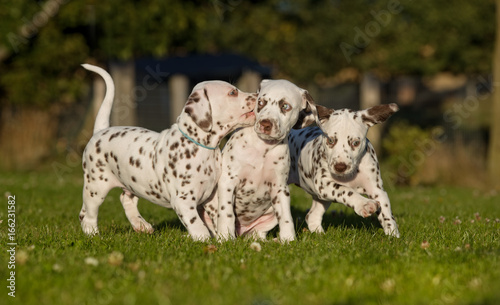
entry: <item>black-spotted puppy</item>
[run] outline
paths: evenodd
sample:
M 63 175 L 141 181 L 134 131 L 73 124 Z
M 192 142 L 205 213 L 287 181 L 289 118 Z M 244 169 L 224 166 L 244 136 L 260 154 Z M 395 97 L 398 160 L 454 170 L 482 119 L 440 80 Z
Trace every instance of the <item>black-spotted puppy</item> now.
M 175 124 L 160 133 L 137 127 L 109 127 L 109 119 L 114 97 L 114 84 L 108 73 L 102 69 L 91 65 L 83 65 L 86 69 L 96 72 L 104 78 L 107 88 L 106 96 L 96 118 L 93 136 L 88 143 L 83 154 L 84 185 L 83 192 L 83 206 L 80 213 L 80 220 L 83 231 L 87 234 L 98 234 L 98 210 L 109 190 L 116 187 L 123 188 L 123 193 L 120 198 L 127 217 L 136 231 L 152 232 L 153 228 L 140 214 L 137 208 L 138 196 L 157 204 L 169 208 L 173 208 L 193 239 L 200 240 L 210 238 L 209 230 L 198 214 L 197 206 L 204 202 L 213 193 L 220 175 L 221 158 L 218 146 L 222 138 L 237 127 L 254 125 L 255 119 L 253 112 L 257 95 L 242 92 L 230 84 L 220 81 L 203 82 L 196 85 Z
M 296 123 L 299 117 L 299 113 L 304 112 L 309 116 L 316 117 L 316 112 L 314 102 L 308 92 L 285 80 L 262 80 L 255 111 L 256 119 L 255 126 L 241 129 L 233 134 L 223 150 L 222 165 L 222 173 L 218 186 L 218 208 L 216 199 L 204 207 L 212 218 L 217 218 L 217 233 L 220 239 L 229 239 L 239 235 L 259 233 L 255 237 L 264 238 L 269 230 L 279 224 L 281 241 L 290 241 L 295 239 L 295 232 L 290 207 L 290 195 L 287 181 L 290 165 L 288 142 L 288 135 L 290 130 Z
M 387 120 L 398 108 L 396 104 L 377 106 L 357 112 L 345 109 L 335 111 L 321 106 L 317 106 L 321 127 L 311 127 L 300 130 L 293 130 L 290 135 L 289 140 L 291 155 L 291 167 L 289 183 L 295 183 L 313 196 L 312 206 L 306 218 L 310 232 L 324 232 L 321 224 L 322 218 L 332 201 L 341 203 L 354 209 L 357 214 L 363 217 L 367 217 L 377 211 L 379 220 L 386 234 L 398 237 L 400 236 L 396 222 L 392 214 L 390 202 L 387 194 L 384 190 L 377 159 L 374 149 L 366 137 L 369 127 Z M 367 198 L 360 194 L 366 194 Z

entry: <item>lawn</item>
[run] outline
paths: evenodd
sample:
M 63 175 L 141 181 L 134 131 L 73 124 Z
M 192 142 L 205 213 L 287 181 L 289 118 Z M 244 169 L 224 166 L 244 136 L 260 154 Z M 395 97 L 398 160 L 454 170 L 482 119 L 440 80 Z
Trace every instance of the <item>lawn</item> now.
M 470 189 L 447 187 L 390 189 L 389 194 L 401 234 L 399 239 L 385 236 L 375 217 L 363 219 L 339 204 L 333 204 L 324 219 L 325 235 L 308 233 L 304 219 L 311 198 L 296 187 L 292 187 L 292 204 L 298 240 L 287 245 L 274 242 L 275 230 L 266 242 L 260 242 L 261 249 L 251 246 L 252 240 L 242 239 L 221 244 L 214 241 L 204 243 L 191 241 L 173 211 L 162 208 L 142 200 L 139 207 L 144 218 L 154 224 L 156 231 L 151 235 L 134 233 L 121 207 L 118 190 L 112 191 L 100 209 L 99 220 L 101 235 L 91 238 L 82 235 L 78 219 L 81 203 L 82 181 L 79 168 L 75 167 L 70 171 L 58 175 L 51 170 L 28 173 L 0 173 L 0 194 L 3 201 L 0 211 L 2 249 L 8 248 L 8 194 L 15 196 L 16 233 L 15 298 L 9 296 L 9 253 L 3 250 L 0 255 L 0 274 L 3 282 L 0 299 L 19 304 L 245 304 L 253 305 L 290 304 L 500 304 L 500 194 Z

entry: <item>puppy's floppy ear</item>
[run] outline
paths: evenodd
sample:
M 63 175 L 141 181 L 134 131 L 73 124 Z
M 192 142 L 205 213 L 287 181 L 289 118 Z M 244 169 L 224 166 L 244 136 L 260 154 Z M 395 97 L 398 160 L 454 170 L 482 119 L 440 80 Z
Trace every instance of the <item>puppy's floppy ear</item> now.
M 212 111 L 208 94 L 207 88 L 204 86 L 200 87 L 196 86 L 193 90 L 188 99 L 185 105 L 184 110 L 191 118 L 195 124 L 199 126 L 203 131 L 207 132 L 211 131 L 213 123 L 212 115 Z
M 369 127 L 381 123 L 385 122 L 389 117 L 399 110 L 398 106 L 394 103 L 390 103 L 392 104 L 378 105 L 358 112 L 361 117 L 363 122 Z
M 331 115 L 334 111 L 335 110 L 319 105 L 315 106 L 317 107 L 318 117 L 321 124 L 322 124 L 328 120 Z
M 296 124 L 292 127 L 295 129 L 300 129 L 308 126 L 316 122 L 319 127 L 318 115 L 317 111 L 316 106 L 312 97 L 307 90 L 301 89 L 300 90 L 302 98 L 302 109 L 299 113 L 299 117 Z

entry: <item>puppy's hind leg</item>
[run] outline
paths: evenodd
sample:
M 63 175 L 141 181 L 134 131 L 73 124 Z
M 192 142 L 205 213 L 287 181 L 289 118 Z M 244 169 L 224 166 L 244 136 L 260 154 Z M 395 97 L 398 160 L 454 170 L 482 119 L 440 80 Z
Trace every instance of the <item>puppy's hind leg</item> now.
M 133 228 L 137 232 L 153 233 L 154 231 L 152 225 L 145 220 L 140 214 L 137 207 L 138 203 L 138 197 L 133 194 L 129 191 L 123 188 L 123 192 L 120 196 L 120 200 L 123 206 L 125 213 Z
M 205 241 L 211 238 L 211 235 L 209 230 L 200 216 L 197 209 L 197 202 L 196 198 L 192 198 L 191 200 L 178 197 L 173 197 L 171 201 L 171 205 L 174 210 L 177 214 L 180 220 L 187 229 L 189 234 L 193 240 L 198 241 Z M 186 196 L 188 192 L 180 192 L 180 196 Z

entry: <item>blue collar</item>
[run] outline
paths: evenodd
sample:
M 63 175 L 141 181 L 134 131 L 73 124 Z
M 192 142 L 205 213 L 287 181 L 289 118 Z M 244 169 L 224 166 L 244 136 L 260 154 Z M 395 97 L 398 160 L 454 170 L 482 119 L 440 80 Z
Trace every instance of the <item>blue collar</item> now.
M 192 138 L 182 131 L 178 125 L 178 128 L 182 135 L 192 142 L 196 144 L 197 145 L 210 150 L 214 150 L 218 148 L 218 146 L 214 147 L 210 147 L 202 144 Z

